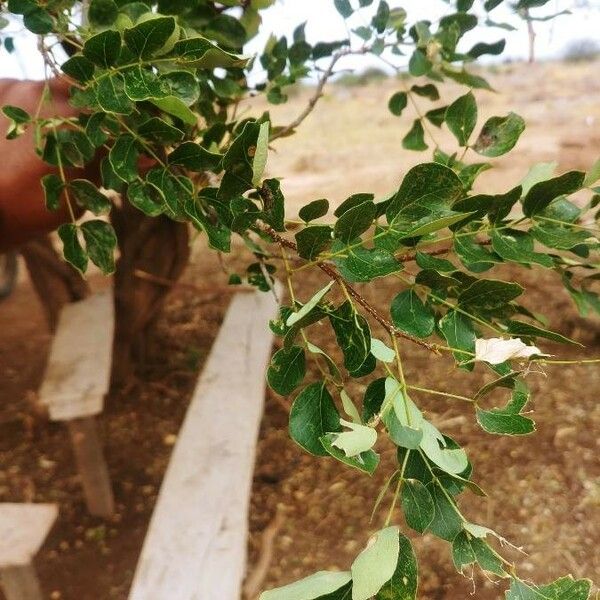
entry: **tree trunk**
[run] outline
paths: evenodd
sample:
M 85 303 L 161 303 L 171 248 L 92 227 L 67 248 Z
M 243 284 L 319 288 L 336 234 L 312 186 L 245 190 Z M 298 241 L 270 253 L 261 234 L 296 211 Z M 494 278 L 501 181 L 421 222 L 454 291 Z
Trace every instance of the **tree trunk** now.
M 528 62 L 531 64 L 535 62 L 535 47 L 536 33 L 531 19 L 528 11 L 526 11 L 526 16 L 528 35 L 529 47 L 529 51 Z
M 50 237 L 46 236 L 29 242 L 22 246 L 20 251 L 26 263 L 32 283 L 44 309 L 50 330 L 54 332 L 56 328 L 61 308 L 64 304 L 84 299 L 90 292 L 89 286 L 77 271 L 62 259 L 54 249 Z
M 175 282 L 181 275 L 189 259 L 189 237 L 187 224 L 176 222 L 165 217 L 148 217 L 124 201 L 121 207 L 112 209 L 112 222 L 119 240 L 120 256 L 117 262 L 115 277 L 115 329 L 111 383 L 113 387 L 122 385 L 132 376 L 135 364 L 143 361 L 145 357 L 149 327 L 164 303 L 169 287 L 152 282 L 136 275 L 136 270 L 155 277 Z

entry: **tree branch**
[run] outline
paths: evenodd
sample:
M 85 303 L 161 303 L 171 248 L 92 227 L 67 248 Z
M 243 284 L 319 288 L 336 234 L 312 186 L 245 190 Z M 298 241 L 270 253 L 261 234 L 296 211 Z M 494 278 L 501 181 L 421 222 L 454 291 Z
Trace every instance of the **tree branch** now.
M 328 81 L 334 73 L 335 66 L 340 59 L 351 54 L 365 54 L 371 50 L 366 46 L 358 50 L 353 50 L 349 48 L 345 48 L 338 51 L 333 54 L 329 65 L 319 79 L 314 93 L 310 98 L 306 107 L 298 116 L 296 119 L 280 130 L 275 132 L 271 137 L 271 141 L 285 136 L 296 129 L 311 113 L 319 100 L 323 95 L 324 88 Z
M 379 323 L 392 336 L 410 341 L 434 353 L 439 354 L 437 346 L 405 333 L 396 328 L 393 324 L 380 314 L 359 292 L 343 279 L 343 278 L 334 268 L 327 264 L 319 261 L 315 264 L 320 269 L 339 285 L 345 289 L 351 297 L 355 299 L 371 317 Z M 295 243 L 285 238 L 278 233 L 270 226 L 263 225 L 261 229 L 264 233 L 268 234 L 273 240 L 282 246 L 292 250 L 297 253 L 298 249 Z

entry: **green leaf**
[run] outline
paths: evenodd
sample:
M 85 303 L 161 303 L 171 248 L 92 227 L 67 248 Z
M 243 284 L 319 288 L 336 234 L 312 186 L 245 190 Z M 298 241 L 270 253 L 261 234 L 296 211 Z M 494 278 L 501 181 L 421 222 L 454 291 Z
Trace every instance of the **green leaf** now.
M 220 170 L 223 157 L 221 154 L 213 153 L 209 151 L 201 145 L 194 142 L 184 142 L 175 149 L 168 157 L 169 164 L 174 165 L 181 166 L 191 171 L 200 172 Z
M 424 420 L 421 425 L 423 432 L 423 437 L 420 446 L 425 455 L 437 466 L 445 472 L 451 474 L 460 474 L 468 467 L 468 460 L 465 451 L 459 448 L 454 448 L 448 447 L 444 436 L 430 423 Z
M 334 0 L 334 4 L 336 9 L 341 16 L 345 19 L 351 16 L 354 11 L 349 1 L 350 0 Z
M 92 262 L 106 275 L 114 273 L 115 269 L 114 253 L 117 243 L 117 239 L 114 231 L 112 225 L 102 220 L 91 220 L 85 222 L 81 225 L 81 229 L 86 245 L 87 252 Z
M 360 424 L 362 425 L 362 420 L 356 406 L 344 388 L 340 392 L 340 398 L 342 402 L 343 409 L 347 416 L 351 419 L 353 423 Z M 341 421 L 342 425 L 346 422 Z M 319 352 L 320 354 L 323 352 Z
M 152 71 L 140 65 L 135 65 L 122 71 L 125 92 L 131 101 L 142 101 L 152 99 L 163 98 L 169 95 L 169 90 L 165 83 L 158 78 Z
M 164 98 L 151 98 L 150 101 L 162 111 L 179 119 L 188 125 L 197 125 L 197 117 L 195 113 L 189 109 L 184 102 L 175 96 L 168 96 Z
M 302 381 L 306 373 L 306 363 L 304 350 L 298 346 L 293 346 L 288 350 L 282 349 L 274 354 L 267 372 L 267 379 L 270 386 L 274 391 L 283 396 L 289 395 Z
M 336 208 L 334 212 L 334 216 L 339 218 L 346 212 L 350 209 L 365 203 L 374 202 L 374 195 L 369 193 L 358 193 L 352 195 L 345 200 Z
M 189 196 L 184 209 L 186 214 L 191 218 L 194 225 L 197 229 L 205 231 L 207 235 L 210 247 L 225 253 L 230 252 L 231 236 L 231 230 L 221 223 L 214 224 L 210 218 L 203 212 L 200 203 L 200 199 L 193 196 Z
M 116 20 L 119 13 L 118 7 L 114 0 L 91 0 L 88 11 L 88 18 L 90 23 L 95 27 L 109 26 Z
M 423 435 L 421 427 L 423 416 L 421 412 L 403 390 L 401 384 L 393 378 L 389 377 L 385 381 L 385 397 L 383 401 L 382 419 L 388 431 L 390 439 L 398 446 L 410 449 L 417 449 L 421 442 Z
M 340 423 L 344 426 L 350 429 L 350 431 L 344 431 L 336 435 L 331 444 L 334 447 L 342 450 L 347 457 L 352 458 L 370 450 L 375 444 L 377 440 L 377 433 L 374 428 L 357 423 L 341 420 Z
M 501 408 L 495 408 L 488 410 L 477 409 L 476 414 L 477 420 L 481 427 L 488 433 L 502 435 L 526 435 L 535 431 L 535 424 L 533 420 L 522 415 L 521 412 L 528 402 L 529 396 L 529 392 L 526 386 L 520 381 L 515 382 L 513 377 L 512 384 L 514 388 L 511 399 L 505 407 Z M 482 390 L 489 386 L 484 386 L 476 396 L 482 395 Z M 509 378 L 508 385 L 511 385 Z M 499 380 L 501 382 L 503 378 Z
M 538 253 L 534 251 L 534 239 L 529 233 L 517 230 L 504 229 L 501 231 L 494 229 L 490 234 L 493 250 L 505 260 L 528 265 L 528 264 L 535 263 L 547 268 L 552 268 L 554 264 L 553 260 L 549 255 Z
M 504 412 L 498 409 L 494 409 L 489 411 L 477 409 L 476 414 L 477 420 L 481 427 L 488 433 L 500 435 L 527 435 L 535 431 L 535 425 L 532 420 L 519 414 L 510 413 Z
M 477 563 L 483 570 L 494 574 L 500 577 L 506 577 L 501 558 L 490 547 L 484 540 L 473 536 L 468 531 L 461 531 L 454 539 L 452 543 L 452 549 L 453 561 L 456 568 L 460 573 L 464 573 L 464 567 L 470 565 Z
M 406 214 L 412 214 L 416 211 L 438 211 L 451 208 L 452 204 L 462 196 L 463 188 L 459 178 L 452 170 L 445 166 L 435 163 L 425 163 L 413 167 L 406 175 L 398 191 L 391 201 L 386 211 L 387 220 L 391 225 L 396 218 Z
M 281 190 L 281 185 L 279 179 L 266 179 L 263 183 L 263 220 L 273 227 L 277 231 L 285 231 L 285 199 Z
M 534 325 L 520 321 L 510 320 L 508 324 L 507 332 L 512 336 L 535 337 L 542 337 L 556 342 L 582 346 L 579 342 L 575 341 L 560 334 L 546 329 L 543 329 Z
M 357 556 L 351 567 L 353 585 L 352 600 L 368 600 L 378 593 L 381 589 L 393 576 L 396 570 L 400 551 L 399 540 L 399 527 L 392 526 L 381 530 L 375 534 L 374 540 Z
M 223 159 L 223 167 L 226 172 L 220 186 L 218 196 L 220 200 L 229 200 L 255 187 L 252 182 L 254 177 L 253 162 L 256 146 L 260 131 L 261 125 L 254 121 L 247 121 L 242 130 L 229 147 Z
M 411 56 L 409 63 L 409 71 L 412 76 L 417 77 L 425 75 L 430 72 L 432 68 L 432 64 L 424 52 L 420 49 L 416 49 Z
M 426 338 L 432 334 L 435 326 L 435 318 L 433 312 L 429 306 L 425 305 L 411 288 L 402 292 L 393 299 L 390 310 L 393 323 L 397 327 L 404 332 L 419 338 Z
M 149 171 L 146 177 L 147 182 L 159 189 L 164 200 L 164 207 L 168 215 L 175 219 L 180 219 L 185 217 L 186 213 L 186 207 L 189 203 L 194 201 L 194 184 L 188 177 L 175 175 L 167 168 L 158 167 Z
M 387 378 L 381 377 L 371 382 L 367 387 L 363 400 L 362 421 L 367 423 L 373 419 L 380 411 L 386 396 L 386 384 Z
M 416 479 L 405 479 L 402 485 L 401 496 L 401 503 L 405 518 L 407 523 L 411 528 L 420 533 L 424 533 L 433 520 L 435 512 L 433 500 L 426 486 Z
M 169 51 L 173 46 L 178 37 L 178 27 L 174 18 L 169 16 L 156 16 L 140 22 L 135 26 L 124 31 L 124 37 L 125 43 L 130 51 L 137 57 L 143 59 L 147 59 L 162 51 L 165 52 Z
M 319 439 L 329 432 L 337 432 L 341 431 L 340 417 L 332 398 L 324 382 L 318 382 L 309 385 L 302 390 L 295 400 L 290 411 L 289 426 L 289 432 L 292 439 L 309 453 L 325 457 L 328 453 Z
M 522 294 L 524 290 L 519 284 L 506 282 L 498 280 L 488 280 L 482 279 L 476 281 L 463 291 L 458 298 L 459 304 L 467 306 L 474 306 L 479 308 L 490 309 L 498 308 L 511 301 Z
M 335 333 L 338 345 L 344 354 L 344 367 L 352 374 L 360 369 L 370 355 L 371 339 L 369 325 L 365 318 L 358 314 L 352 304 L 348 300 L 337 308 L 329 313 L 329 318 Z
M 419 220 L 414 224 L 414 227 L 403 233 L 399 239 L 413 238 L 426 235 L 446 228 L 456 223 L 464 220 L 470 213 L 459 213 L 450 211 L 446 213 L 438 215 L 434 214 Z
M 7 118 L 11 121 L 6 135 L 6 139 L 14 139 L 23 134 L 26 128 L 25 126 L 31 122 L 31 116 L 24 110 L 22 108 L 10 105 L 6 105 L 2 107 L 2 111 Z
M 95 91 L 98 104 L 105 112 L 120 114 L 129 114 L 132 112 L 134 105 L 125 92 L 125 86 L 123 77 L 120 73 L 116 73 L 109 76 L 103 77 L 99 82 Z
M 363 282 L 386 276 L 392 273 L 398 272 L 403 269 L 403 265 L 388 251 L 382 248 L 375 248 L 369 249 L 362 247 L 348 247 L 346 256 L 342 258 L 336 256 L 334 260 L 339 272 L 346 281 L 351 282 Z M 345 247 L 341 242 L 333 245 L 332 251 L 337 252 L 344 252 Z
M 200 87 L 197 78 L 191 73 L 187 71 L 172 71 L 162 75 L 161 80 L 167 85 L 170 90 L 170 95 L 174 96 L 180 99 L 186 106 L 190 106 L 196 102 L 200 96 Z
M 371 338 L 371 346 L 370 350 L 373 355 L 378 360 L 385 363 L 393 363 L 396 357 L 395 351 L 380 340 L 376 338 Z
M 260 596 L 258 600 L 317 600 L 324 599 L 325 596 L 333 593 L 345 587 L 351 580 L 351 572 L 333 572 L 321 571 L 303 579 L 282 587 L 263 592 Z
M 425 116 L 430 123 L 439 128 L 441 127 L 445 120 L 446 111 L 448 106 L 444 106 L 439 108 L 433 109 L 425 113 Z
M 377 11 L 372 20 L 372 25 L 376 30 L 380 34 L 384 32 L 388 24 L 390 17 L 390 8 L 388 4 L 385 0 L 381 0 L 378 6 Z M 357 600 L 354 597 L 353 600 Z
M 515 205 L 521 197 L 522 192 L 520 185 L 505 193 L 493 195 L 481 194 L 465 198 L 457 202 L 454 206 L 455 210 L 467 212 L 473 211 L 469 220 L 479 219 L 483 217 L 487 214 L 491 223 L 498 223 L 508 216 Z
M 64 184 L 61 178 L 55 174 L 49 174 L 42 177 L 41 182 L 44 192 L 46 208 L 51 211 L 55 211 L 59 208 L 61 195 L 64 188 Z
M 270 126 L 269 122 L 263 122 L 260 126 L 254 154 L 252 166 L 253 176 L 252 181 L 253 185 L 257 187 L 259 186 L 266 167 L 268 155 L 268 149 Z
M 333 378 L 337 381 L 341 381 L 342 379 L 341 375 L 336 363 L 327 353 L 317 346 L 309 342 L 307 342 L 306 346 L 309 352 L 320 356 L 324 359 Z
M 65 61 L 61 66 L 61 70 L 70 77 L 83 84 L 93 78 L 95 68 L 94 63 L 84 56 L 80 55 L 76 55 Z
M 493 43 L 485 43 L 481 42 L 474 45 L 467 53 L 470 58 L 474 60 L 485 54 L 494 55 L 498 55 L 502 54 L 505 48 L 506 44 L 506 39 L 501 39 Z
M 539 213 L 551 204 L 554 199 L 560 196 L 571 194 L 581 189 L 585 177 L 585 173 L 580 171 L 570 171 L 562 175 L 548 180 L 542 181 L 533 185 L 523 200 L 523 211 L 526 216 L 532 216 Z
M 121 35 L 116 31 L 110 30 L 106 30 L 87 39 L 83 48 L 83 55 L 93 63 L 101 67 L 107 68 L 113 66 L 119 57 L 121 50 Z M 111 79 L 114 75 L 105 75 L 104 79 Z
M 525 121 L 518 115 L 512 112 L 504 117 L 491 117 L 484 125 L 478 138 L 472 148 L 478 153 L 485 156 L 492 157 L 500 156 L 508 152 L 514 147 L 525 128 Z
M 506 593 L 506 600 L 588 600 L 591 589 L 591 581 L 585 579 L 575 580 L 570 575 L 556 580 L 549 584 L 538 587 L 515 578 L 512 579 L 510 589 Z
M 139 154 L 137 148 L 137 144 L 135 138 L 131 135 L 125 134 L 118 137 L 109 153 L 109 160 L 115 174 L 125 182 L 128 183 L 134 181 L 138 176 L 137 162 Z
M 146 181 L 136 180 L 128 186 L 127 197 L 130 203 L 148 216 L 157 216 L 162 214 L 166 202 L 162 190 L 153 184 Z
M 459 534 L 462 529 L 463 522 L 459 512 L 454 501 L 450 499 L 445 491 L 438 482 L 435 482 L 428 487 L 433 501 L 435 510 L 433 520 L 428 528 L 433 534 L 447 541 L 451 541 Z
M 588 172 L 585 178 L 583 183 L 583 187 L 590 187 L 600 179 L 600 157 L 592 166 Z
M 402 145 L 406 150 L 421 151 L 425 151 L 428 147 L 424 139 L 424 129 L 422 124 L 420 118 L 415 119 L 411 128 L 402 141 Z
M 490 269 L 496 263 L 501 262 L 500 258 L 486 250 L 481 244 L 477 243 L 475 235 L 461 235 L 455 236 L 454 243 L 454 249 L 461 262 L 470 270 L 478 273 Z
M 346 243 L 350 243 L 371 227 L 376 215 L 376 208 L 373 202 L 365 202 L 348 210 L 341 215 L 335 225 L 334 230 L 335 237 Z
M 525 197 L 533 186 L 538 183 L 552 178 L 558 164 L 557 162 L 551 162 L 545 163 L 541 162 L 532 166 L 520 184 L 522 189 L 522 195 Z
M 428 84 L 424 85 L 413 85 L 410 91 L 422 97 L 426 97 L 432 101 L 436 101 L 440 99 L 440 95 L 438 90 L 436 86 L 432 84 Z
M 451 79 L 462 85 L 477 89 L 483 89 L 493 91 L 487 80 L 480 76 L 469 72 L 463 69 L 459 71 L 442 65 L 442 73 Z
M 223 50 L 207 39 L 199 35 L 192 38 L 185 39 L 177 42 L 174 47 L 172 53 L 177 57 L 176 61 L 186 67 L 199 69 L 234 68 L 243 68 L 248 63 L 248 59 L 225 51 Z
M 63 244 L 63 253 L 66 260 L 80 272 L 83 274 L 86 271 L 88 263 L 88 256 L 81 244 L 78 238 L 78 227 L 72 223 L 64 223 L 58 229 L 58 234 Z
M 388 106 L 390 112 L 396 116 L 400 116 L 406 107 L 408 103 L 408 97 L 406 92 L 397 92 L 389 99 Z
M 37 7 L 25 13 L 23 18 L 23 22 L 26 28 L 33 33 L 39 35 L 43 35 L 51 33 L 55 26 L 54 20 L 48 12 L 41 8 Z
M 324 297 L 328 294 L 334 283 L 333 281 L 312 296 L 310 300 L 305 303 L 298 312 L 292 312 L 286 322 L 286 326 L 291 327 L 313 311 Z
M 168 145 L 181 141 L 184 136 L 184 132 L 168 123 L 165 120 L 158 117 L 152 117 L 139 126 L 138 133 L 143 137 L 152 141 Z
M 415 257 L 416 264 L 422 269 L 430 269 L 442 272 L 451 272 L 457 270 L 453 263 L 446 259 L 440 258 L 423 252 L 417 251 Z
M 328 213 L 329 209 L 329 201 L 326 199 L 319 199 L 315 200 L 304 206 L 299 210 L 299 216 L 303 221 L 308 222 L 324 216 Z
M 375 596 L 375 600 L 416 600 L 417 596 L 418 580 L 418 567 L 416 558 L 409 539 L 403 535 L 399 533 L 399 551 L 396 569 L 392 577 L 380 590 Z
M 475 351 L 475 342 L 476 336 L 473 325 L 472 320 L 468 317 L 460 312 L 451 309 L 439 322 L 439 329 L 450 347 L 454 349 L 453 355 L 459 364 L 463 362 L 471 360 Z
M 461 146 L 467 146 L 470 137 L 476 125 L 478 112 L 475 98 L 472 92 L 469 92 L 449 105 L 446 111 L 445 118 L 446 124 Z
M 319 438 L 323 448 L 327 454 L 339 461 L 366 474 L 372 475 L 375 471 L 379 463 L 379 455 L 372 450 L 369 450 L 357 456 L 351 457 L 347 457 L 343 451 L 333 446 L 333 442 L 335 441 L 337 434 L 329 434 Z
M 314 260 L 324 251 L 329 247 L 332 242 L 332 228 L 327 225 L 314 225 L 303 229 L 295 235 L 296 242 L 298 247 L 298 254 L 303 258 L 310 260 Z
M 594 235 L 591 232 L 564 226 L 556 225 L 549 223 L 548 224 L 536 225 L 530 229 L 530 233 L 539 242 L 550 248 L 565 250 L 571 250 L 576 246 L 584 243 Z
M 476 164 L 467 165 L 460 169 L 458 174 L 460 179 L 463 184 L 465 191 L 470 191 L 475 181 L 479 175 L 483 172 L 492 168 L 492 165 L 489 163 L 474 163 Z
M 76 179 L 69 182 L 69 186 L 72 191 L 75 198 L 80 206 L 92 212 L 96 215 L 104 215 L 109 213 L 111 205 L 109 199 L 103 194 L 98 189 L 92 182 L 82 179 Z

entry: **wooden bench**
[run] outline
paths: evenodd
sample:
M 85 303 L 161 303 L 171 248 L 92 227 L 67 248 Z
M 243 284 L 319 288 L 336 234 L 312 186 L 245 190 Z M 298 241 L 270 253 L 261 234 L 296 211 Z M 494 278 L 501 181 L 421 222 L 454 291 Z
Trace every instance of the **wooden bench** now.
M 50 504 L 30 504 L 0 503 L 0 584 L 7 600 L 42 600 L 43 597 L 38 579 L 32 564 L 32 560 L 46 538 L 56 519 L 58 513 L 57 506 Z
M 112 293 L 105 292 L 88 297 L 82 301 L 65 305 L 62 310 L 52 344 L 44 378 L 39 394 L 41 402 L 48 406 L 50 420 L 66 422 L 70 435 L 88 509 L 93 516 L 110 517 L 114 511 L 114 500 L 107 468 L 98 436 L 94 417 L 102 412 L 104 399 L 109 387 L 114 323 L 114 313 Z
M 239 600 L 245 570 L 249 499 L 251 488 L 255 449 L 263 407 L 265 391 L 265 371 L 273 340 L 266 323 L 276 315 L 277 303 L 272 294 L 253 292 L 235 295 L 195 390 L 166 472 L 137 567 L 129 599 L 137 600 Z

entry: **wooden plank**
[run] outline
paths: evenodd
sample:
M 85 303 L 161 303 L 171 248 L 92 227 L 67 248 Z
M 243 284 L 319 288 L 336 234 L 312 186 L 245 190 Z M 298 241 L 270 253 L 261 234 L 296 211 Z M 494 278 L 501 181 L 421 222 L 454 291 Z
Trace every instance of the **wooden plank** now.
M 19 566 L 0 568 L 0 583 L 5 596 L 7 600 L 43 600 L 42 590 L 33 565 Z
M 53 340 L 43 382 L 39 392 L 40 401 L 48 406 L 51 419 L 62 421 L 99 414 L 102 410 L 104 397 L 109 387 L 114 321 L 114 308 L 111 290 L 88 297 L 82 301 L 68 304 L 62 309 L 56 333 Z
M 252 293 L 236 296 L 232 302 L 196 388 L 166 473 L 137 568 L 129 598 L 135 600 L 239 600 L 246 559 L 247 518 L 256 443 L 265 396 L 265 369 L 271 351 L 272 339 L 266 323 L 276 315 L 277 303 L 271 294 Z
M 107 518 L 114 514 L 114 499 L 108 469 L 104 458 L 100 441 L 98 437 L 94 416 L 68 421 L 67 425 L 70 433 L 73 449 L 81 479 L 88 510 L 92 515 Z
M 0 568 L 25 566 L 29 564 L 45 540 L 58 515 L 58 510 L 55 504 L 0 503 Z

